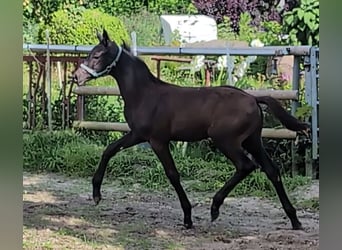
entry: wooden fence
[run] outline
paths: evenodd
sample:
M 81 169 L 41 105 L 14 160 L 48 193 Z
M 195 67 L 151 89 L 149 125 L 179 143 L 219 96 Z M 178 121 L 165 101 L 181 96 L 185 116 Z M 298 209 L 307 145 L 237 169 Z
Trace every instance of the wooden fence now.
M 119 131 L 126 132 L 130 130 L 129 126 L 125 123 L 111 122 L 85 121 L 83 115 L 84 112 L 81 112 L 78 116 L 80 120 L 74 121 L 73 126 L 78 128 L 82 128 L 94 130 Z M 79 96 L 98 95 L 111 95 L 118 96 L 120 95 L 120 91 L 118 87 L 108 87 L 82 86 L 80 87 L 75 87 L 73 92 Z M 270 96 L 275 98 L 279 100 L 298 100 L 298 90 L 244 90 L 247 92 L 255 96 Z M 262 133 L 262 137 L 273 138 L 294 139 L 297 133 L 286 129 L 263 128 Z M 80 107 L 84 106 L 82 103 L 77 106 Z M 79 100 L 83 103 L 84 99 L 83 98 Z

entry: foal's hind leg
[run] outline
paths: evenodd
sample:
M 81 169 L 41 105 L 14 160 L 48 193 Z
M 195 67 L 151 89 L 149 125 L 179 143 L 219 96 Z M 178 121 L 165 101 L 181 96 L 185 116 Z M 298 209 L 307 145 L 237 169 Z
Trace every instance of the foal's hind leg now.
M 169 145 L 170 144 L 158 141 L 152 140 L 149 143 L 161 162 L 164 168 L 166 174 L 169 180 L 175 189 L 179 198 L 184 215 L 184 226 L 187 228 L 192 228 L 191 209 L 191 205 L 183 188 L 180 182 L 180 177 L 179 173 L 176 168 L 172 157 L 169 149 Z
M 236 168 L 236 172 L 234 174 L 214 196 L 211 208 L 211 220 L 213 221 L 217 219 L 219 215 L 219 208 L 223 203 L 224 200 L 228 195 L 234 188 L 234 187 L 246 177 L 256 168 L 256 165 L 248 158 L 239 144 L 240 143 L 234 143 L 234 141 L 218 139 L 213 139 L 216 146 L 223 154 L 233 162 Z
M 106 168 L 109 161 L 117 152 L 121 150 L 135 145 L 144 141 L 142 140 L 136 136 L 133 132 L 129 132 L 118 140 L 114 142 L 107 146 L 102 155 L 98 168 L 95 173 L 92 180 L 93 188 L 93 198 L 96 205 L 98 204 L 101 199 L 101 191 L 100 193 L 101 186 Z
M 275 188 L 278 196 L 283 207 L 283 208 L 290 220 L 292 225 L 292 228 L 296 230 L 298 229 L 302 229 L 302 226 L 296 215 L 296 210 L 291 203 L 287 195 L 282 182 L 279 169 L 272 161 L 265 150 L 262 144 L 261 138 L 258 134 L 254 134 L 249 138 L 247 139 L 244 145 L 245 149 L 250 153 L 251 153 L 254 158 L 261 166 L 261 170 L 265 172 L 267 176 L 271 181 Z

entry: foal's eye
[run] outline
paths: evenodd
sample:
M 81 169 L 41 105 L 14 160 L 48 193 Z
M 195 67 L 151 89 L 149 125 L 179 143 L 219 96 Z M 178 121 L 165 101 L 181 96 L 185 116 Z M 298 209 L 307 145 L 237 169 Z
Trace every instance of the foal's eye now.
M 102 53 L 97 53 L 93 55 L 94 60 L 95 59 L 99 59 L 100 58 Z

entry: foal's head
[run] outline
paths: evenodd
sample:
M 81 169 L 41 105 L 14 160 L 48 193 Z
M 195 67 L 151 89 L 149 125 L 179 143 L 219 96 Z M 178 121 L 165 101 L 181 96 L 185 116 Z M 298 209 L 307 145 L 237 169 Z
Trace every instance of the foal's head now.
M 88 56 L 85 60 L 76 70 L 73 75 L 73 79 L 79 86 L 84 84 L 88 81 L 92 79 L 107 75 L 117 63 L 119 60 L 122 52 L 122 48 L 113 41 L 111 41 L 106 30 L 104 28 L 102 36 L 98 31 L 97 34 L 97 38 L 99 39 L 99 43 L 92 49 Z

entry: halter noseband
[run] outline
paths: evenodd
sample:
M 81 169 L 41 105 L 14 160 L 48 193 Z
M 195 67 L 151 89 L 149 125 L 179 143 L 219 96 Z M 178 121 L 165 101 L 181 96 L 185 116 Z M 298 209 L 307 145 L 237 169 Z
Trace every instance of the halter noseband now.
M 107 74 L 111 71 L 112 67 L 116 66 L 116 64 L 118 61 L 122 53 L 122 47 L 120 46 L 118 46 L 118 52 L 115 58 L 111 64 L 107 66 L 104 70 L 100 72 L 96 72 L 95 70 L 90 68 L 84 64 L 83 63 L 79 66 L 86 71 L 94 77 L 97 78 L 103 75 Z

